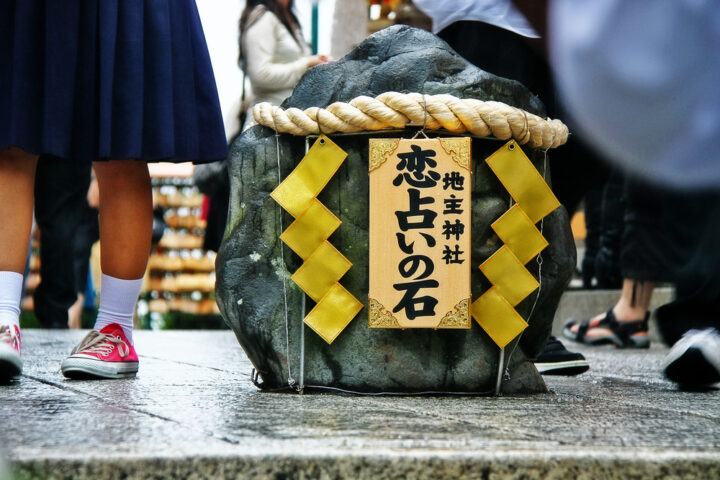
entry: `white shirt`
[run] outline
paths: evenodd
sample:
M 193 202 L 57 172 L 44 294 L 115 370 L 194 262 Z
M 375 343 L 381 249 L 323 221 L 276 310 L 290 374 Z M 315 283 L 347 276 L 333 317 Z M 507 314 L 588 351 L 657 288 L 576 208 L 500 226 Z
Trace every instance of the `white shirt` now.
M 415 5 L 433 20 L 433 33 L 437 33 L 454 22 L 463 20 L 480 21 L 505 29 L 526 37 L 535 38 L 539 37 L 527 20 L 514 6 L 510 0 L 413 0 Z

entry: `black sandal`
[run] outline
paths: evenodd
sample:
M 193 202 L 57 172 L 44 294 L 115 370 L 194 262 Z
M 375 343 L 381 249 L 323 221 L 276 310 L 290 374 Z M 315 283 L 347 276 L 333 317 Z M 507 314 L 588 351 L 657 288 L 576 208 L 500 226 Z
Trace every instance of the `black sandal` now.
M 619 348 L 649 348 L 650 343 L 648 335 L 648 326 L 649 312 L 647 312 L 644 319 L 627 322 L 619 322 L 616 318 L 611 308 L 602 319 L 596 320 L 588 320 L 579 322 L 573 319 L 568 320 L 564 326 L 563 331 L 563 336 L 574 341 L 591 345 L 613 344 Z M 597 327 L 609 329 L 612 333 L 604 336 L 590 338 L 586 337 L 587 331 L 591 328 L 599 328 Z M 578 329 L 576 333 L 572 332 L 570 328 L 578 324 Z

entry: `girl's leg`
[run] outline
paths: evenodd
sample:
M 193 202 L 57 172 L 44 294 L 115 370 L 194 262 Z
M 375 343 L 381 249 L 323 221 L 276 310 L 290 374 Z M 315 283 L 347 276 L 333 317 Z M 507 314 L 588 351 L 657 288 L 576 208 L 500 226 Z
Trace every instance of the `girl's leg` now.
M 37 157 L 16 148 L 12 148 L 8 150 L 0 150 L 0 225 L 0 271 L 9 271 L 24 274 L 27 257 L 27 251 L 32 223 L 32 219 L 34 188 L 34 179 L 37 162 Z
M 151 246 L 152 218 L 152 194 L 150 180 L 146 163 L 130 160 L 95 162 L 94 167 L 98 182 L 100 196 L 99 205 L 99 218 L 102 272 L 100 302 L 97 319 L 94 328 L 62 363 L 61 368 L 64 376 L 71 378 L 121 378 L 134 376 L 138 370 L 138 359 L 132 340 L 133 314 L 142 283 Z
M 100 331 L 109 324 L 116 323 L 122 327 L 128 340 L 132 343 L 132 319 L 151 247 L 152 221 L 152 196 L 151 185 L 147 164 L 143 162 L 132 160 L 115 161 L 94 163 L 100 193 L 99 214 L 102 276 L 100 306 L 95 328 Z
M 104 274 L 120 279 L 131 280 L 142 278 L 145 272 L 151 247 L 152 223 L 153 215 L 151 183 L 146 163 L 133 160 L 115 160 L 94 163 L 100 195 L 99 210 L 100 236 L 102 248 L 101 253 L 101 267 Z
M 20 311 L 19 307 L 23 276 L 27 260 L 27 254 L 32 222 L 34 186 L 34 177 L 37 164 L 37 157 L 26 153 L 18 148 L 0 151 L 0 325 L 17 325 Z
M 34 185 L 34 176 L 38 158 L 19 149 L 15 148 L 7 150 L 0 150 L 0 383 L 4 383 L 9 379 L 20 374 L 22 370 L 19 324 L 20 306 L 23 280 L 32 221 Z

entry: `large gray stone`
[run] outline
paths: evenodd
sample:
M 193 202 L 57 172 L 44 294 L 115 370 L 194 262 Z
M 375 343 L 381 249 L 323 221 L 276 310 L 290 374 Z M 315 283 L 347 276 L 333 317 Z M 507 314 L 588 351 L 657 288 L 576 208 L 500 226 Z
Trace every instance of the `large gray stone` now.
M 293 220 L 268 195 L 290 173 L 306 152 L 306 138 L 276 134 L 267 128 L 256 125 L 232 144 L 229 165 L 232 186 L 227 234 L 217 259 L 217 299 L 221 310 L 262 379 L 264 389 L 284 388 L 290 377 L 308 387 L 325 386 L 364 392 L 493 392 L 499 359 L 497 347 L 476 323 L 471 330 L 376 330 L 367 328 L 367 309 L 363 310 L 330 346 L 302 323 L 303 314 L 312 307 L 289 277 L 302 263 L 288 247 L 281 248 L 279 235 Z M 326 106 L 335 101 L 348 101 L 359 95 L 375 96 L 385 91 L 445 93 L 460 97 L 501 101 L 540 115 L 545 111 L 540 101 L 521 84 L 486 73 L 465 61 L 435 36 L 419 29 L 397 26 L 376 33 L 339 61 L 313 68 L 302 79 L 283 107 Z M 541 289 L 524 300 L 516 309 L 531 324 L 520 339 L 518 349 L 513 341 L 506 350 L 510 358 L 503 389 L 505 393 L 545 391 L 545 384 L 528 358 L 534 357 L 543 346 L 552 325 L 553 314 L 575 266 L 575 252 L 566 212 L 561 207 L 544 219 L 541 229 L 551 245 L 544 251 L 542 267 L 531 261 L 527 267 L 541 278 Z M 331 137 L 349 156 L 318 198 L 344 222 L 329 240 L 354 264 L 341 282 L 360 302 L 367 303 L 368 275 L 368 135 L 338 135 Z M 472 292 L 475 299 L 490 286 L 477 267 L 502 244 L 489 227 L 508 208 L 509 196 L 483 160 L 503 143 L 490 139 L 473 139 Z M 525 150 L 538 169 L 547 176 L 544 152 Z M 400 133 L 371 133 L 373 137 L 410 136 L 412 131 Z

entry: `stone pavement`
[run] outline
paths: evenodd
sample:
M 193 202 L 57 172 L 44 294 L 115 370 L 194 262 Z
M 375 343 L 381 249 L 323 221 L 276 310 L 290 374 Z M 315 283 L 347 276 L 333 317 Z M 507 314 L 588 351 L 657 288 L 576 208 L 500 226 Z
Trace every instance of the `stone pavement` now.
M 17 478 L 207 478 L 312 479 L 360 478 L 364 479 L 497 478 L 720 478 L 720 391 L 681 392 L 660 376 L 659 365 L 666 349 L 658 345 L 647 351 L 619 351 L 611 347 L 583 348 L 592 365 L 591 372 L 574 378 L 546 377 L 550 393 L 523 397 L 382 397 L 311 394 L 260 393 L 250 382 L 251 366 L 230 331 L 137 331 L 136 342 L 142 361 L 137 379 L 106 381 L 68 381 L 61 376 L 58 364 L 84 332 L 29 330 L 24 331 L 25 375 L 13 384 L 0 387 L 0 450 Z

